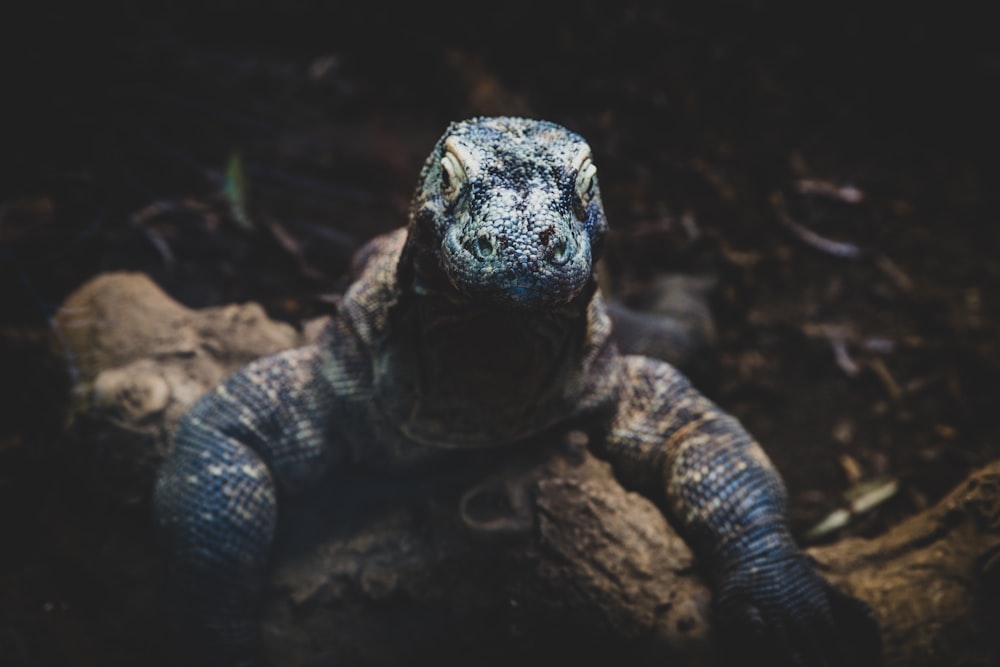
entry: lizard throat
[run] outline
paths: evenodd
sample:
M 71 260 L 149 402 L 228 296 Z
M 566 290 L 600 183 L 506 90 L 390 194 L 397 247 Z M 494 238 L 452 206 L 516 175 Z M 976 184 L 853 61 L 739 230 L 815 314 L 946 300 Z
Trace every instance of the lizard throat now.
M 522 440 L 545 430 L 572 415 L 580 383 L 580 359 L 586 331 L 580 309 L 588 304 L 576 301 L 546 313 L 515 311 L 459 306 L 439 294 L 415 296 L 393 318 L 390 349 L 394 356 L 378 366 L 391 371 L 375 379 L 382 409 L 402 433 L 416 442 L 440 448 L 473 448 L 499 445 Z

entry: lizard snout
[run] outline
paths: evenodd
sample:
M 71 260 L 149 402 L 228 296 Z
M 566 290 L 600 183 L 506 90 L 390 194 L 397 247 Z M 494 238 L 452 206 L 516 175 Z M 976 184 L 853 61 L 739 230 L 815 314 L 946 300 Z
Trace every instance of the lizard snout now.
M 481 224 L 474 228 L 456 226 L 448 232 L 442 246 L 442 257 L 445 270 L 455 287 L 468 295 L 516 305 L 544 307 L 569 301 L 583 288 L 591 274 L 591 255 L 588 240 L 582 231 L 574 231 L 561 221 L 549 219 L 541 222 L 507 220 L 505 224 Z
M 463 243 L 464 248 L 475 261 L 485 264 L 506 260 L 516 265 L 524 266 L 540 261 L 557 267 L 565 265 L 571 260 L 578 246 L 566 232 L 557 230 L 554 225 L 548 225 L 538 233 L 536 238 L 522 238 L 527 235 L 514 236 L 485 229 L 470 237 Z M 509 257 L 504 258 L 499 256 L 505 248 L 508 252 Z

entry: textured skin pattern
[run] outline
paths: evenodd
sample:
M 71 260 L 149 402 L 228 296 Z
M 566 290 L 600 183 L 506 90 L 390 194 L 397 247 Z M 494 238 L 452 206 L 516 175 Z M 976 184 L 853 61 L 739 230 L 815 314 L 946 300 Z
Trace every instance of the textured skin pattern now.
M 543 122 L 522 122 L 518 119 L 494 119 L 489 122 L 453 124 L 433 153 L 443 158 L 428 161 L 421 175 L 422 186 L 416 194 L 411 229 L 425 230 L 435 238 L 447 276 L 460 292 L 490 302 L 545 306 L 572 300 L 591 278 L 593 253 L 598 251 L 607 227 L 587 143 L 557 125 Z M 436 267 L 422 267 L 424 274 L 438 272 Z
M 551 123 L 498 117 L 452 124 L 433 150 L 422 171 L 407 229 L 373 240 L 356 258 L 356 277 L 323 339 L 316 345 L 257 360 L 201 399 L 182 421 L 155 489 L 154 512 L 176 575 L 179 602 L 202 651 L 217 664 L 251 662 L 256 605 L 273 538 L 280 497 L 313 488 L 335 466 L 356 465 L 392 471 L 464 448 L 482 448 L 526 441 L 556 429 L 598 425 L 595 448 L 612 461 L 622 482 L 660 501 L 694 549 L 714 585 L 718 627 L 733 638 L 732 646 L 769 655 L 774 664 L 840 664 L 844 627 L 878 637 L 862 603 L 833 594 L 796 548 L 787 530 L 784 486 L 763 452 L 738 423 L 702 396 L 670 364 L 617 353 L 605 307 L 596 290 L 593 269 L 607 227 L 588 147 L 580 137 Z

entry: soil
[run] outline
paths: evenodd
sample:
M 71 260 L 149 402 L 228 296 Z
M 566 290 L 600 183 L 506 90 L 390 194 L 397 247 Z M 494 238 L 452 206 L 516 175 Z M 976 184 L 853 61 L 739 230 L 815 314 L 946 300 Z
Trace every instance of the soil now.
M 51 316 L 66 295 L 96 273 L 122 269 L 145 271 L 178 300 L 193 307 L 254 300 L 277 318 L 296 324 L 330 310 L 343 288 L 351 254 L 366 239 L 401 225 L 421 161 L 448 121 L 476 115 L 530 115 L 563 123 L 591 141 L 611 227 L 602 277 L 611 294 L 625 296 L 669 272 L 712 277 L 717 350 L 692 372 L 697 383 L 757 436 L 783 473 L 789 488 L 794 529 L 801 538 L 864 483 L 897 491 L 818 540 L 875 535 L 940 498 L 968 473 L 999 455 L 1000 275 L 996 147 L 1000 50 L 982 16 L 831 7 L 823 14 L 773 1 L 683 10 L 652 3 L 583 2 L 565 10 L 514 1 L 483 18 L 456 7 L 334 7 L 306 1 L 246 7 L 213 1 L 117 9 L 126 28 L 109 33 L 92 2 L 42 16 L 24 8 L 2 82 L 5 123 L 0 161 L 0 490 L 0 654 L 20 664 L 127 664 L 139 640 L 122 637 L 101 606 L 106 592 L 88 561 L 118 557 L 149 539 L 144 508 L 123 510 L 84 490 L 88 468 L 66 452 L 60 422 L 70 374 L 43 353 L 52 338 Z

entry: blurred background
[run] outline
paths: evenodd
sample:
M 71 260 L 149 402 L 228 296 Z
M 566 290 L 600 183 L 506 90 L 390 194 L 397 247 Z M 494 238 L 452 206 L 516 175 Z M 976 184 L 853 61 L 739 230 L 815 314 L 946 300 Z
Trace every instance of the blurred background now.
M 255 299 L 274 317 L 293 323 L 330 311 L 343 289 L 350 256 L 367 238 L 403 225 L 420 164 L 449 121 L 480 115 L 522 115 L 553 120 L 582 134 L 592 145 L 612 231 L 601 273 L 606 292 L 641 309 L 665 275 L 690 275 L 714 285 L 708 296 L 718 331 L 715 348 L 692 370 L 697 384 L 758 436 L 788 481 L 796 534 L 806 543 L 879 532 L 936 501 L 972 469 L 1000 455 L 1000 336 L 997 120 L 1000 115 L 1000 49 L 985 11 L 832 4 L 814 6 L 770 1 L 673 5 L 655 2 L 506 3 L 496 5 L 285 2 L 190 2 L 37 4 L 9 7 L 0 33 L 0 460 L 0 654 L 23 664 L 141 664 L 148 660 L 152 600 L 95 576 L 92 560 L 148 548 L 147 515 L 111 509 L 81 489 L 87 470 L 64 466 L 61 414 L 71 373 L 42 353 L 52 335 L 50 320 L 66 294 L 100 271 L 145 271 L 177 299 L 193 308 Z M 852 502 L 856 511 L 844 525 L 823 521 Z

